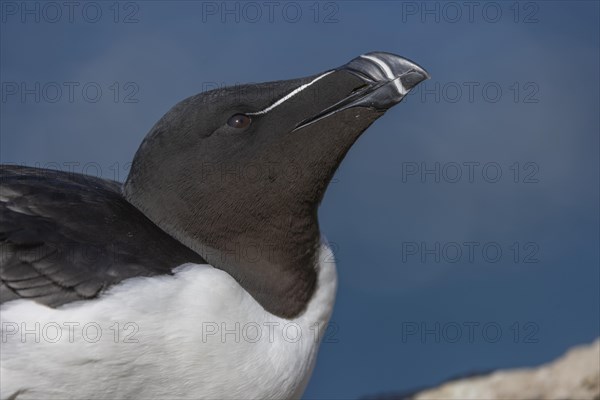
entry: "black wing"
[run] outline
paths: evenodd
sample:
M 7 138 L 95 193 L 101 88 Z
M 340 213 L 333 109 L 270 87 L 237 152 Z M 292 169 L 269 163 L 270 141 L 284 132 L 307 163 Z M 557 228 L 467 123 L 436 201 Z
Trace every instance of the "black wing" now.
M 0 303 L 21 298 L 28 298 L 50 306 L 56 306 L 77 300 L 93 298 L 109 286 L 131 277 L 170 274 L 173 268 L 186 262 L 206 263 L 200 256 L 161 230 L 121 196 L 121 184 L 113 181 L 56 171 L 16 166 L 0 166 Z

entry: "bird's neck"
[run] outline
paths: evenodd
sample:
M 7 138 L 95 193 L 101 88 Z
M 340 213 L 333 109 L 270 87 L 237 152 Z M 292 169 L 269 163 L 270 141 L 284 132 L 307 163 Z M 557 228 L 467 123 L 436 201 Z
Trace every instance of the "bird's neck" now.
M 282 318 L 294 318 L 304 311 L 316 288 L 318 255 L 320 244 L 316 207 L 294 207 L 294 213 L 283 213 L 280 206 L 276 212 L 260 202 L 247 202 L 250 206 L 241 210 L 235 199 L 224 196 L 216 203 L 214 198 L 205 199 L 199 194 L 195 196 L 173 196 L 161 199 L 154 199 L 155 203 L 149 204 L 145 201 L 153 196 L 138 196 L 142 188 L 131 187 L 136 183 L 128 182 L 125 192 L 128 201 L 141 211 L 153 222 L 167 233 L 202 256 L 209 264 L 228 273 L 269 312 Z M 228 214 L 220 213 L 216 210 L 205 209 L 200 205 L 218 204 L 220 209 L 228 209 Z

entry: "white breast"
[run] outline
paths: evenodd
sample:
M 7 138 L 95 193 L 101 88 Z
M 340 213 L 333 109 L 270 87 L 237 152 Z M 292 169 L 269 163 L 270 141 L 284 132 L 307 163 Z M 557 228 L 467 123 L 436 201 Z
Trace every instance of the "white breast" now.
M 129 279 L 114 287 L 98 299 L 73 303 L 54 309 L 26 300 L 17 300 L 3 304 L 0 315 L 2 330 L 0 376 L 0 399 L 6 399 L 18 392 L 17 399 L 179 399 L 300 398 L 312 371 L 320 341 L 332 311 L 337 281 L 335 266 L 330 248 L 324 243 L 320 249 L 317 289 L 305 312 L 293 320 L 282 319 L 267 312 L 229 275 L 208 265 L 187 264 L 178 268 L 173 276 Z

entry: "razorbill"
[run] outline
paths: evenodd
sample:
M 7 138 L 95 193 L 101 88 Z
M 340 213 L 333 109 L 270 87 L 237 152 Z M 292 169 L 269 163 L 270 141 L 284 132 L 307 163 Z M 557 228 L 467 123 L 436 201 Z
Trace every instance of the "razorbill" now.
M 330 249 L 320 234 L 316 211 L 328 184 L 344 156 L 363 131 L 428 75 L 422 68 L 405 58 L 382 51 L 359 56 L 342 67 L 304 78 L 224 88 L 192 96 L 178 103 L 155 124 L 138 149 L 125 184 L 69 173 L 14 166 L 2 166 L 0 200 L 0 290 L 2 333 L 0 375 L 1 399 L 299 399 L 310 376 L 323 333 L 332 311 L 336 287 L 336 272 Z

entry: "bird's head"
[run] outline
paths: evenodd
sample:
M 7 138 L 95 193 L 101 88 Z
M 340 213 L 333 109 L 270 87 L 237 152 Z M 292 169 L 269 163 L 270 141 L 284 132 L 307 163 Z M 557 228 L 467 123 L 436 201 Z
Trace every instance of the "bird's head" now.
M 127 199 L 164 230 L 200 254 L 211 264 L 230 273 L 269 311 L 282 316 L 298 315 L 314 288 L 314 259 L 319 241 L 317 208 L 334 173 L 351 146 L 368 127 L 388 109 L 402 100 L 412 88 L 429 76 L 424 69 L 406 59 L 389 53 L 375 52 L 357 57 L 342 67 L 304 78 L 223 88 L 190 97 L 177 104 L 156 123 L 143 142 L 135 156 L 130 174 L 124 188 Z M 298 289 L 298 279 L 305 284 Z M 252 277 L 246 272 L 253 269 Z

